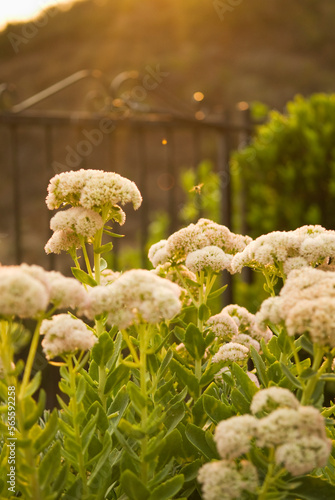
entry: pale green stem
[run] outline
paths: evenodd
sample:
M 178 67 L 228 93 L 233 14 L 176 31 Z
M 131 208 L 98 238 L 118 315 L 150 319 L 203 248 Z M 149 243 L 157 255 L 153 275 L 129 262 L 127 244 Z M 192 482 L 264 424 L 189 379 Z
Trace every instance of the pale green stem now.
M 131 341 L 126 330 L 121 330 L 123 337 L 126 342 L 133 359 L 138 366 L 140 365 L 140 360 L 134 347 L 134 346 Z
M 90 262 L 87 251 L 86 246 L 85 240 L 84 238 L 80 238 L 80 240 L 82 245 L 82 249 L 84 257 L 88 274 L 92 277 L 93 275 Z
M 275 451 L 273 447 L 269 452 L 269 456 L 268 458 L 269 464 L 267 474 L 258 495 L 258 500 L 266 500 L 267 496 L 272 484 L 274 484 L 280 477 L 282 475 L 286 472 L 284 468 L 281 469 L 274 475 L 276 469 L 275 458 Z
M 72 410 L 73 424 L 76 442 L 79 444 L 80 448 L 78 455 L 78 465 L 79 473 L 81 477 L 83 485 L 83 499 L 87 498 L 88 492 L 87 480 L 87 476 L 84 462 L 84 458 L 82 452 L 82 444 L 78 422 L 78 407 L 76 397 L 76 371 L 72 363 L 72 357 L 68 355 L 67 360 L 67 364 L 70 377 L 70 384 L 72 392 L 72 396 L 70 401 L 70 405 Z
M 181 281 L 184 287 L 187 291 L 190 297 L 192 302 L 195 307 L 198 307 L 197 301 L 196 300 L 190 289 L 190 288 L 182 275 L 177 265 L 175 268 L 179 278 Z
M 299 375 L 300 375 L 302 371 L 300 360 L 296 347 L 294 341 L 291 336 L 287 336 L 288 339 L 291 346 L 292 351 L 297 369 L 298 376 Z
M 323 358 L 324 352 L 324 347 L 314 343 L 314 359 L 312 367 L 312 370 L 317 372 L 314 377 L 310 378 L 307 383 L 303 391 L 301 402 L 302 405 L 306 405 L 310 404 L 310 400 L 313 393 L 316 385 L 323 371 L 320 367 L 321 362 Z
M 39 318 L 33 335 L 27 360 L 25 367 L 23 378 L 20 390 L 20 395 L 23 396 L 24 391 L 29 382 L 30 377 L 36 352 L 38 347 L 40 330 L 41 323 L 43 318 Z
M 96 234 L 94 240 L 93 248 L 94 252 L 94 265 L 95 281 L 96 281 L 99 286 L 100 284 L 101 275 L 100 268 L 100 254 L 96 253 L 95 250 L 100 247 L 101 247 L 103 231 L 102 227 Z
M 140 344 L 140 380 L 141 392 L 146 401 L 147 398 L 147 387 L 146 380 L 147 370 L 146 365 L 147 343 L 147 332 L 145 327 L 140 329 L 139 328 Z M 141 467 L 141 474 L 143 483 L 147 485 L 148 477 L 148 463 L 144 459 L 147 452 L 148 438 L 146 432 L 148 412 L 147 408 L 147 404 L 145 404 L 142 409 L 142 414 L 141 416 L 143 432 L 145 433 L 145 437 L 141 441 L 141 456 L 142 460 Z

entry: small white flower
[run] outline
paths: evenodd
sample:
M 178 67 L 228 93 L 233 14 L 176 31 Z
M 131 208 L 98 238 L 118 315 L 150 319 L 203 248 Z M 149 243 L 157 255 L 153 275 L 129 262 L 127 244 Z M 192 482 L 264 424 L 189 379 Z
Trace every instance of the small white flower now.
M 170 319 L 180 312 L 181 304 L 179 298 L 181 291 L 180 287 L 166 279 L 159 277 L 147 270 L 132 270 L 124 273 L 110 285 L 95 287 L 89 290 L 87 303 L 85 307 L 85 314 L 92 319 L 97 315 L 104 313 L 108 313 L 108 323 L 117 325 L 121 329 L 126 328 L 132 324 L 138 322 L 141 318 L 147 322 L 152 323 L 157 323 L 164 319 Z
M 49 294 L 47 289 L 44 284 L 29 274 L 25 269 L 18 266 L 0 266 L 0 316 L 18 316 L 21 318 L 33 318 L 46 309 L 49 303 Z
M 233 342 L 229 342 L 229 343 L 222 345 L 219 349 L 217 353 L 213 356 L 212 361 L 213 362 L 227 361 L 236 362 L 243 361 L 247 359 L 249 354 L 249 349 L 243 345 Z
M 166 246 L 167 240 L 164 239 L 154 244 L 150 247 L 148 254 L 148 257 L 150 261 L 155 268 L 160 265 L 164 264 L 168 262 L 169 258 L 167 254 Z
M 103 228 L 103 219 L 98 213 L 92 210 L 81 208 L 83 207 L 73 207 L 59 212 L 53 216 L 50 222 L 50 227 L 54 232 L 59 230 L 66 231 L 71 230 L 77 235 L 86 238 L 93 238 L 99 229 Z
M 252 437 L 255 437 L 258 421 L 256 418 L 250 415 L 243 415 L 229 418 L 220 422 L 215 429 L 214 441 L 215 440 L 219 454 L 220 454 L 221 458 L 230 460 L 239 457 L 250 450 Z
M 305 436 L 296 441 L 285 443 L 277 448 L 275 454 L 275 459 L 277 464 L 281 464 L 294 476 L 302 475 L 307 473 L 318 467 L 325 467 L 332 450 L 332 443 L 330 439 L 321 439 L 316 436 Z
M 73 353 L 78 350 L 86 350 L 91 349 L 97 340 L 91 331 L 84 322 L 79 319 L 76 319 L 67 314 L 54 315 L 51 320 L 43 320 L 41 326 L 40 333 L 45 336 L 42 341 L 42 347 L 47 359 L 51 359 L 57 356 L 67 354 Z
M 256 414 L 259 412 L 265 412 L 269 413 L 280 407 L 283 408 L 291 408 L 297 410 L 300 406 L 299 402 L 292 392 L 285 388 L 277 387 L 273 386 L 262 390 L 257 392 L 254 396 L 250 408 L 252 413 Z
M 236 323 L 233 318 L 226 313 L 222 312 L 209 318 L 207 322 L 214 334 L 219 338 L 225 341 L 230 341 L 234 335 L 238 335 L 238 327 Z
M 199 272 L 203 270 L 210 270 L 214 272 L 218 272 L 225 269 L 230 270 L 230 266 L 232 258 L 232 255 L 226 254 L 223 250 L 218 247 L 214 246 L 207 246 L 203 248 L 190 253 L 187 255 L 185 263 L 186 267 L 190 269 L 193 272 Z
M 257 471 L 254 465 L 246 460 L 242 460 L 239 464 L 229 461 L 221 460 L 204 464 L 200 469 L 198 475 L 198 480 L 202 485 L 203 500 L 237 500 L 242 498 L 244 491 L 255 493 L 258 486 L 258 478 Z
M 52 253 L 59 254 L 63 251 L 67 251 L 74 250 L 81 247 L 81 245 L 78 237 L 73 231 L 69 230 L 65 231 L 66 230 L 58 230 L 60 231 L 55 231 L 44 247 L 46 253 L 48 254 Z

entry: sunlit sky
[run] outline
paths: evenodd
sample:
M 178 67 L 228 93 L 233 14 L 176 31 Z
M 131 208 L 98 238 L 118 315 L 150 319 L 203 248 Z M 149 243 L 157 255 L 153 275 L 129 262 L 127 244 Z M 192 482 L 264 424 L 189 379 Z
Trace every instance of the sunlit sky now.
M 53 5 L 62 5 L 72 3 L 71 0 L 0 0 L 0 29 L 4 27 L 8 22 L 22 21 L 36 17 L 42 10 Z

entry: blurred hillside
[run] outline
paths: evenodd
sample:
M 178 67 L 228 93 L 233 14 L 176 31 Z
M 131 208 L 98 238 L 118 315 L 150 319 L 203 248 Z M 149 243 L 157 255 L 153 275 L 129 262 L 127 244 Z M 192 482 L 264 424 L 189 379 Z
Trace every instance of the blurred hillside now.
M 67 11 L 51 12 L 44 24 L 28 39 L 22 40 L 23 25 L 9 25 L 0 35 L 0 82 L 16 84 L 19 102 L 80 69 L 87 68 L 100 69 L 112 78 L 122 71 L 133 69 L 143 72 L 147 65 L 159 65 L 161 70 L 169 73 L 166 83 L 168 90 L 187 103 L 195 90 L 201 90 L 205 93 L 208 107 L 228 108 L 239 101 L 261 100 L 272 107 L 281 108 L 297 92 L 307 95 L 319 91 L 334 92 L 335 32 L 333 25 L 335 14 L 335 2 L 331 0 L 270 0 L 244 0 L 240 2 L 225 0 L 82 0 Z M 65 94 L 52 105 L 64 107 L 79 105 L 80 95 Z M 17 54 L 12 47 L 13 39 L 17 40 Z

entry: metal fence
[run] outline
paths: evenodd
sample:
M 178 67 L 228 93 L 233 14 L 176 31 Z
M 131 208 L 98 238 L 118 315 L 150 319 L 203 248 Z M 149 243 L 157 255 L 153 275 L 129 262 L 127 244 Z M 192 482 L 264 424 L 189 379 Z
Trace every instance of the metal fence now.
M 87 76 L 92 76 L 90 72 L 80 72 L 29 99 L 0 113 L 0 234 L 0 261 L 7 264 L 25 262 L 38 263 L 49 269 L 55 268 L 63 271 L 68 265 L 63 256 L 45 255 L 43 248 L 50 235 L 49 222 L 51 214 L 47 209 L 44 202 L 48 181 L 54 175 L 63 171 L 84 168 L 94 168 L 117 172 L 137 183 L 143 197 L 143 204 L 135 214 L 130 207 L 127 211 L 127 222 L 123 229 L 127 237 L 118 241 L 113 267 L 117 268 L 119 264 L 118 255 L 125 251 L 126 245 L 137 248 L 141 258 L 140 263 L 143 267 L 147 265 L 146 257 L 149 226 L 158 210 L 169 213 L 170 233 L 180 228 L 179 212 L 184 196 L 178 181 L 181 170 L 187 167 L 196 168 L 203 159 L 210 160 L 219 176 L 222 193 L 221 223 L 232 228 L 232 199 L 229 164 L 231 150 L 248 141 L 253 128 L 246 105 L 232 120 L 228 114 L 218 116 L 206 117 L 202 111 L 186 112 L 153 109 L 148 106 L 136 107 L 111 95 L 112 105 L 99 111 L 55 111 L 34 109 L 42 101 Z

